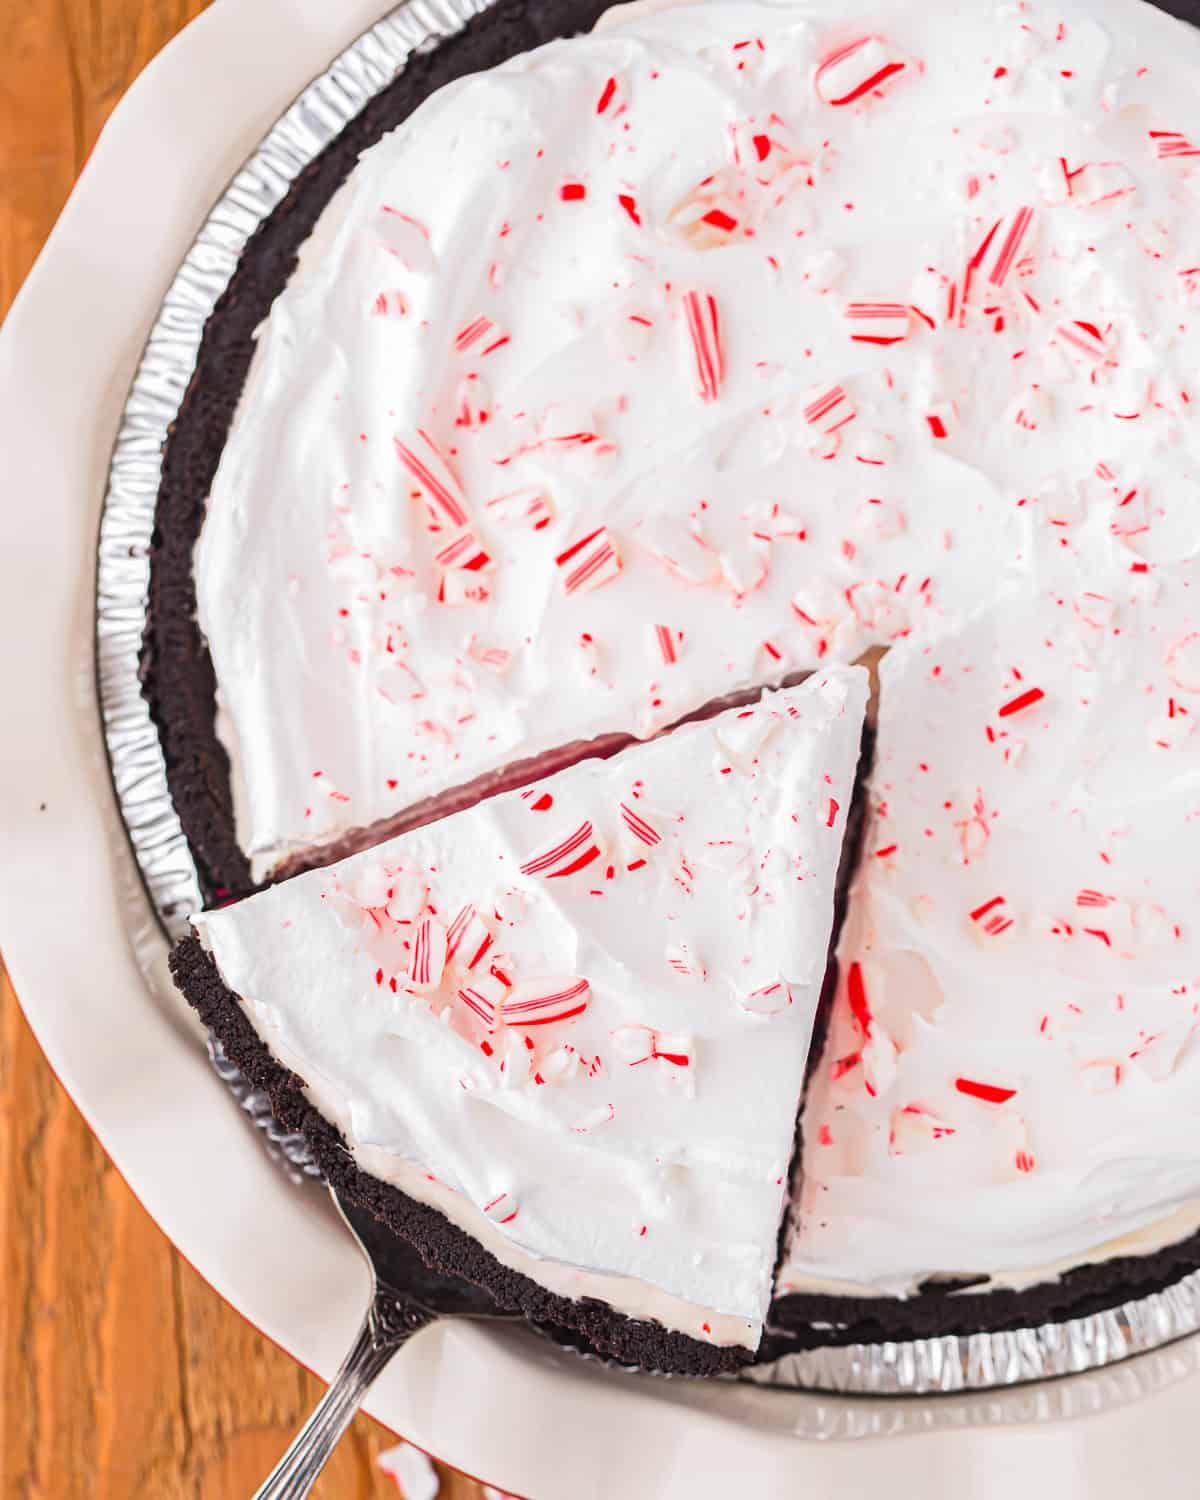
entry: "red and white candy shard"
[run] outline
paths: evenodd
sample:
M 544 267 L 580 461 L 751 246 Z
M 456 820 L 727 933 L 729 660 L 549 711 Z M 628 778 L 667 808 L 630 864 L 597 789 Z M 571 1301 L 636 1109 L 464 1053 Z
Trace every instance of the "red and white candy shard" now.
M 602 856 L 602 844 L 590 819 L 584 819 L 573 829 L 522 861 L 519 868 L 522 875 L 533 876 L 543 879 L 563 879 L 581 872 Z
M 692 290 L 685 293 L 683 299 L 683 311 L 693 359 L 700 397 L 705 402 L 715 402 L 720 395 L 725 373 L 725 364 L 717 299 L 711 294 Z
M 408 312 L 408 305 L 407 300 L 402 291 L 395 289 L 379 292 L 371 304 L 372 315 L 379 317 L 405 317 Z
M 1034 209 L 1023 205 L 1009 217 L 1000 219 L 989 229 L 974 259 L 986 282 L 995 287 L 1001 287 L 1020 265 L 1021 256 L 1028 253 L 1034 219 Z
M 745 993 L 739 997 L 739 1005 L 748 1014 L 758 1016 L 771 1016 L 779 1014 L 791 1006 L 792 998 L 789 985 L 782 980 L 775 980 Z
M 467 970 L 475 969 L 482 961 L 492 947 L 494 940 L 492 932 L 473 903 L 467 903 L 460 908 L 446 930 L 446 957 Z
M 682 643 L 680 634 L 669 626 L 659 624 L 652 627 L 652 637 L 653 649 L 665 666 L 673 665 L 678 661 Z
M 694 187 L 677 203 L 668 216 L 668 223 L 691 248 L 698 250 L 721 248 L 754 231 L 751 221 L 746 181 L 736 169 L 731 168 L 708 177 Z
M 585 977 L 520 979 L 513 987 L 501 1005 L 501 1016 L 507 1025 L 519 1028 L 538 1027 L 572 1019 L 582 1014 L 588 1007 L 591 987 Z
M 704 544 L 696 533 L 685 521 L 658 514 L 641 522 L 632 534 L 634 541 L 681 582 L 694 585 L 704 585 L 713 581 L 720 568 L 718 553 Z
M 405 1441 L 396 1446 L 380 1453 L 376 1461 L 381 1471 L 395 1482 L 402 1500 L 437 1500 L 440 1490 L 440 1482 L 431 1460 L 420 1450 Z
M 826 436 L 832 435 L 854 420 L 857 414 L 856 407 L 841 383 L 815 390 L 805 397 L 801 408 L 803 419 L 807 424 Z
M 622 825 L 633 840 L 650 848 L 654 848 L 662 842 L 662 834 L 652 823 L 633 807 L 624 802 L 620 802 L 619 809 Z
M 900 54 L 879 36 L 865 36 L 836 49 L 824 57 L 818 64 L 815 80 L 817 95 L 822 102 L 836 106 L 847 106 L 872 96 L 877 96 L 905 70 L 906 62 Z
M 488 1200 L 483 1206 L 483 1213 L 496 1225 L 509 1225 L 517 1218 L 519 1211 L 519 1204 L 513 1195 L 507 1192 L 501 1192 Z
M 685 942 L 667 944 L 665 955 L 667 964 L 674 973 L 686 979 L 703 982 L 708 979 L 708 969 L 691 945 Z
M 893 1156 L 923 1152 L 956 1134 L 956 1129 L 943 1120 L 922 1103 L 908 1103 L 893 1111 L 888 1137 L 888 1152 Z
M 443 568 L 457 568 L 473 572 L 488 568 L 492 560 L 487 552 L 482 547 L 471 528 L 463 527 L 440 544 L 434 554 L 435 561 Z
M 694 1337 L 754 1345 L 767 1301 L 796 1115 L 828 946 L 843 827 L 829 825 L 829 805 L 849 806 L 868 683 L 861 669 L 840 668 L 614 755 L 570 768 L 402 835 L 327 870 L 312 871 L 200 920 L 222 975 L 301 1077 L 320 1079 L 313 1101 L 333 1111 L 351 1149 L 369 1152 L 370 1170 L 394 1180 L 544 1281 L 543 1260 L 571 1266 L 572 1295 L 615 1295 L 601 1279 L 632 1275 L 661 1290 L 655 1313 Z M 700 1226 L 708 1248 L 702 1264 L 680 1250 Z M 627 1225 L 646 1223 L 648 1202 L 662 1204 L 631 1253 Z M 743 765 L 729 757 L 724 739 L 755 748 Z M 745 1111 L 744 1079 L 754 1077 L 755 1110 Z M 661 1203 L 663 1172 L 671 1173 L 670 1203 Z
M 478 374 L 472 373 L 459 383 L 456 406 L 455 423 L 457 427 L 477 427 L 490 420 L 493 409 L 493 400 L 490 387 Z
M 542 530 L 555 519 L 555 511 L 549 495 L 539 486 L 529 486 L 494 497 L 486 502 L 485 513 L 491 522 L 505 527 L 526 528 L 537 531 Z
M 481 315 L 464 323 L 455 336 L 454 345 L 455 350 L 460 353 L 470 349 L 482 341 L 490 345 L 497 332 L 495 325 L 489 317 Z
M 470 980 L 459 987 L 455 997 L 464 1008 L 490 1031 L 495 1029 L 498 1008 L 503 1005 L 508 988 L 498 976 L 486 972 L 482 977 Z
M 441 983 L 447 956 L 447 931 L 435 917 L 425 917 L 417 925 L 412 941 L 412 948 L 408 982 L 411 987 L 421 991 L 437 989 Z
M 428 898 L 429 885 L 419 872 L 413 869 L 388 870 L 379 865 L 377 874 L 372 874 L 371 895 L 383 895 L 382 902 L 364 901 L 366 905 L 382 905 L 388 918 L 399 925 L 405 925 L 416 921 L 424 909 Z M 360 887 L 357 893 L 361 897 L 363 893 Z
M 401 263 L 406 270 L 419 275 L 427 275 L 435 269 L 436 261 L 427 224 L 399 207 L 385 202 L 372 217 L 373 227 L 378 244 Z
M 895 344 L 908 336 L 911 315 L 909 305 L 901 303 L 853 301 L 846 304 L 844 311 L 850 337 L 853 341 L 883 346 Z
M 564 591 L 568 594 L 596 589 L 614 581 L 621 572 L 621 559 L 608 529 L 602 526 L 569 545 L 555 559 Z
M 469 518 L 462 486 L 434 439 L 424 429 L 418 429 L 411 441 L 404 441 L 398 437 L 394 439 L 396 453 L 402 466 L 424 498 L 429 509 L 431 525 L 435 527 L 450 525 L 456 528 L 466 527 Z

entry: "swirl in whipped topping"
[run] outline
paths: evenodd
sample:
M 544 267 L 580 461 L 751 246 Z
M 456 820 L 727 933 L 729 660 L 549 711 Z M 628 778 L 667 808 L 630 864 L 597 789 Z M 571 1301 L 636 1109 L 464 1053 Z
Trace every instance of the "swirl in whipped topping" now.
M 638 15 L 449 88 L 365 158 L 263 333 L 254 378 L 221 466 L 196 560 L 200 618 L 212 650 L 237 779 L 239 831 L 257 867 L 525 756 L 610 730 L 649 735 L 716 695 L 885 645 L 882 762 L 873 791 L 877 836 L 851 911 L 832 1043 L 807 1112 L 805 1178 L 784 1285 L 845 1281 L 903 1292 L 931 1272 L 1012 1272 L 1070 1260 L 1171 1213 L 1199 1187 L 1180 1147 L 1197 1112 L 1188 999 L 1196 694 L 1196 479 L 1198 48 L 1194 33 L 1133 0 L 997 5 L 880 1 L 860 23 L 831 0 L 798 5 L 720 3 Z M 912 1185 L 925 1182 L 940 1204 L 912 1224 Z
M 439 1207 L 510 1264 L 575 1297 L 595 1294 L 634 1316 L 651 1316 L 705 1341 L 756 1346 L 771 1289 L 801 1087 L 829 943 L 835 884 L 868 685 L 861 669 L 833 668 L 792 689 L 602 762 L 591 761 L 196 920 L 222 974 L 277 1057 L 304 1078 L 312 1102 L 342 1129 L 362 1167 Z

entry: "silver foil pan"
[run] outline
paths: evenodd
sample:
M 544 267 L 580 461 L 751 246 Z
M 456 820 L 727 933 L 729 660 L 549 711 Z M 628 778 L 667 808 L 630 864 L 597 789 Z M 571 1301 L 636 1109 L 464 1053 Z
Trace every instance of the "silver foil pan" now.
M 198 874 L 169 793 L 160 741 L 140 688 L 139 656 L 148 603 L 149 558 L 164 443 L 193 373 L 205 325 L 253 232 L 280 202 L 297 176 L 396 75 L 414 53 L 430 49 L 486 9 L 490 0 L 408 0 L 382 18 L 303 91 L 243 166 L 207 218 L 163 299 L 126 402 L 112 458 L 100 532 L 97 583 L 97 664 L 103 724 L 118 804 L 155 913 L 170 939 L 185 934 L 188 916 L 203 905 Z M 994 1389 L 1056 1376 L 1096 1370 L 1200 1330 L 1200 1275 L 1197 1271 L 1162 1292 L 1087 1317 L 1009 1332 L 833 1347 L 790 1354 L 745 1371 L 742 1378 L 759 1386 L 863 1394 L 910 1394 Z M 209 1046 L 214 1066 L 284 1170 L 295 1179 L 320 1176 L 301 1137 L 285 1135 L 272 1120 L 266 1097 L 253 1089 L 216 1047 Z M 832 1405 L 813 1436 L 852 1436 L 853 1408 Z M 1138 1376 L 1119 1383 L 1122 1401 L 1138 1394 Z M 1181 1374 L 1192 1369 L 1194 1350 L 1179 1353 Z M 875 1414 L 861 1436 L 883 1433 Z M 1057 1417 L 1068 1398 L 1050 1398 Z M 1081 1413 L 1096 1407 L 1080 1393 Z M 1108 1405 L 1117 1388 L 1100 1388 Z

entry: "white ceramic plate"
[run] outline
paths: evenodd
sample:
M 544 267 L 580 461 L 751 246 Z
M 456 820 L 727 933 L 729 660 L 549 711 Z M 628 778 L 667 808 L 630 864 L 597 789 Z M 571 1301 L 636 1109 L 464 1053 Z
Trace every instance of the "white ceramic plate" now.
M 385 8 L 377 0 L 218 0 L 139 79 L 115 113 L 0 336 L 0 643 L 0 942 L 28 1016 L 54 1068 L 141 1201 L 190 1261 L 233 1306 L 307 1365 L 328 1377 L 351 1338 L 367 1288 L 357 1256 L 312 1190 L 292 1188 L 253 1139 L 164 980 L 165 946 L 153 926 L 112 801 L 95 700 L 92 645 L 95 536 L 110 447 L 127 387 L 159 299 L 210 204 L 297 90 Z M 1060 1495 L 1194 1494 L 1190 1421 L 1200 1398 L 1200 1347 L 1194 1339 L 1104 1372 L 1001 1394 L 896 1401 L 847 1399 L 627 1376 L 558 1354 L 526 1335 L 446 1325 L 423 1333 L 378 1383 L 369 1407 L 384 1422 L 449 1462 L 537 1500 L 594 1500 L 615 1495 L 671 1500 L 831 1492 L 1009 1500 L 1017 1485 Z

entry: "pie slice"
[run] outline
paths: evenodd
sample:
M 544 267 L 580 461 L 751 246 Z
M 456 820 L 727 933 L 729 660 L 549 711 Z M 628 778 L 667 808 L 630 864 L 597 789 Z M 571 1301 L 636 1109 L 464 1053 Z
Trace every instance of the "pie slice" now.
M 195 919 L 195 932 L 172 955 L 178 985 L 254 1083 L 268 1089 L 281 1123 L 305 1131 L 328 1178 L 368 1204 L 436 1266 L 487 1287 L 501 1305 L 578 1332 L 596 1349 L 648 1367 L 700 1374 L 732 1369 L 755 1352 L 771 1290 L 799 1100 L 826 966 L 839 864 L 860 742 L 867 673 L 839 667 L 603 761 L 592 760 Z

